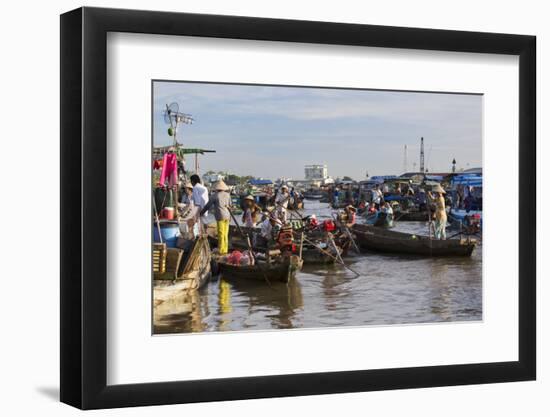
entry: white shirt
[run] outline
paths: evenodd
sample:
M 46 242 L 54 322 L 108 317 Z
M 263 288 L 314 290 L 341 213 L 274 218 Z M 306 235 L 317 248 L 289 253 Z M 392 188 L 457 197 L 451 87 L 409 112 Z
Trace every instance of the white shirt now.
M 207 188 L 203 185 L 199 183 L 198 183 L 193 186 L 192 199 L 194 204 L 201 209 L 208 203 L 209 199 Z M 204 217 L 208 216 L 208 212 L 204 212 Z
M 260 229 L 261 236 L 267 239 L 270 239 L 271 237 L 272 230 L 272 226 L 270 221 L 269 218 L 266 218 L 261 224 L 261 231 Z
M 288 206 L 290 195 L 288 194 L 279 193 L 276 198 L 275 201 L 276 206 L 278 207 L 282 207 L 286 209 Z
M 373 189 L 371 193 L 372 194 L 372 198 L 371 200 L 375 203 L 379 204 L 381 199 L 381 195 L 382 195 L 381 191 L 376 189 Z

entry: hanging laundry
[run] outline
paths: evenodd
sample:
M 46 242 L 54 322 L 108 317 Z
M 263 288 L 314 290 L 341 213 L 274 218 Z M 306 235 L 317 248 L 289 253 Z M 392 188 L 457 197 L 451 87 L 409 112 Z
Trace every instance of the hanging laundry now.
M 175 153 L 169 152 L 165 154 L 164 153 L 162 169 L 159 184 L 163 187 L 168 180 L 169 186 L 173 186 L 177 185 L 178 180 L 177 167 L 177 157 Z

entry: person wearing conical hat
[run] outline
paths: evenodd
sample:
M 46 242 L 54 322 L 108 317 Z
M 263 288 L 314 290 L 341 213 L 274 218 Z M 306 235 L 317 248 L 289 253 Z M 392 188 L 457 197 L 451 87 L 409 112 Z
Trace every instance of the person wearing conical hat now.
M 180 202 L 183 204 L 187 205 L 192 203 L 193 199 L 192 200 L 193 190 L 193 186 L 190 182 L 186 182 L 183 187 L 183 189 L 181 193 L 181 197 Z
M 343 217 L 343 219 L 345 222 L 346 227 L 351 227 L 355 224 L 356 220 L 356 208 L 352 205 L 348 205 L 345 209 Z
M 201 215 L 213 206 L 214 216 L 216 220 L 218 243 L 218 249 L 220 254 L 227 254 L 228 250 L 228 241 L 230 217 L 231 197 L 230 198 L 229 188 L 222 179 L 213 186 L 215 194 L 204 207 L 201 212 Z
M 261 212 L 261 208 L 255 203 L 255 198 L 251 195 L 247 195 L 243 200 L 243 207 L 244 209 L 242 217 L 242 222 L 248 227 L 255 227 L 259 220 L 259 216 Z
M 283 184 L 280 189 L 275 199 L 275 212 L 279 220 L 284 224 L 286 223 L 287 219 L 287 212 L 290 196 L 288 186 Z
M 435 221 L 435 229 L 434 234 L 436 239 L 445 240 L 446 238 L 446 233 L 447 215 L 446 211 L 444 194 L 446 193 L 439 183 L 433 187 L 432 191 L 428 193 L 429 198 L 435 205 L 435 211 L 434 215 Z

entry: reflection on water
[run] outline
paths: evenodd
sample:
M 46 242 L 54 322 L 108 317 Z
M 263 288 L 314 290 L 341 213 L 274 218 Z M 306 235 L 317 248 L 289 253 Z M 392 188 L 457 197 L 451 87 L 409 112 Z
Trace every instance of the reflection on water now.
M 288 285 L 281 283 L 272 283 L 272 287 L 261 281 L 245 281 L 227 280 L 222 277 L 212 280 L 203 290 L 184 293 L 166 299 L 154 308 L 154 333 L 185 333 L 189 332 L 255 330 L 395 324 L 482 320 L 482 250 L 479 246 L 470 258 L 425 258 L 412 256 L 379 254 L 371 252 L 346 259 L 352 268 L 360 273 L 359 277 L 338 265 L 306 265 Z M 423 222 L 404 222 L 397 224 L 396 229 L 419 234 L 427 234 L 427 225 Z M 308 202 L 306 213 L 314 212 L 328 217 L 331 213 L 324 204 Z

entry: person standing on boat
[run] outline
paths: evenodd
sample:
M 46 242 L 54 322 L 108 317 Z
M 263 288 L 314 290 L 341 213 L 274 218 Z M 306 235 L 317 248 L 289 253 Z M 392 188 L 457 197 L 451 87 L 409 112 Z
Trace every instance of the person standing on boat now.
M 430 199 L 435 205 L 435 238 L 441 240 L 446 240 L 446 233 L 447 215 L 446 211 L 444 194 L 446 193 L 444 189 L 438 183 L 431 192 L 427 192 Z
M 290 196 L 287 185 L 283 185 L 275 198 L 276 214 L 278 219 L 284 224 L 287 222 L 287 212 Z
M 193 204 L 197 207 L 199 213 L 203 213 L 202 209 L 205 207 L 209 200 L 208 191 L 206 187 L 202 184 L 199 175 L 193 174 L 190 178 L 191 183 L 193 187 L 192 194 L 192 200 Z M 195 237 L 199 235 L 199 231 L 200 215 L 197 216 L 193 230 Z M 208 214 L 207 210 L 204 213 L 203 220 Z
M 228 247 L 230 214 L 229 209 L 231 205 L 231 197 L 229 193 L 229 188 L 222 179 L 215 184 L 214 189 L 215 193 L 212 197 L 201 210 L 201 215 L 207 212 L 207 210 L 213 207 L 214 215 L 216 220 L 219 254 L 223 255 L 228 253 Z
M 375 205 L 376 208 L 379 209 L 380 205 L 383 195 L 382 191 L 380 190 L 380 186 L 377 184 L 372 190 L 371 192 L 372 196 L 371 195 L 371 200 Z
M 244 199 L 244 210 L 242 218 L 242 222 L 244 223 L 246 227 L 255 227 L 258 222 L 259 218 L 259 214 L 261 213 L 261 208 L 256 204 L 253 195 L 247 195 Z

